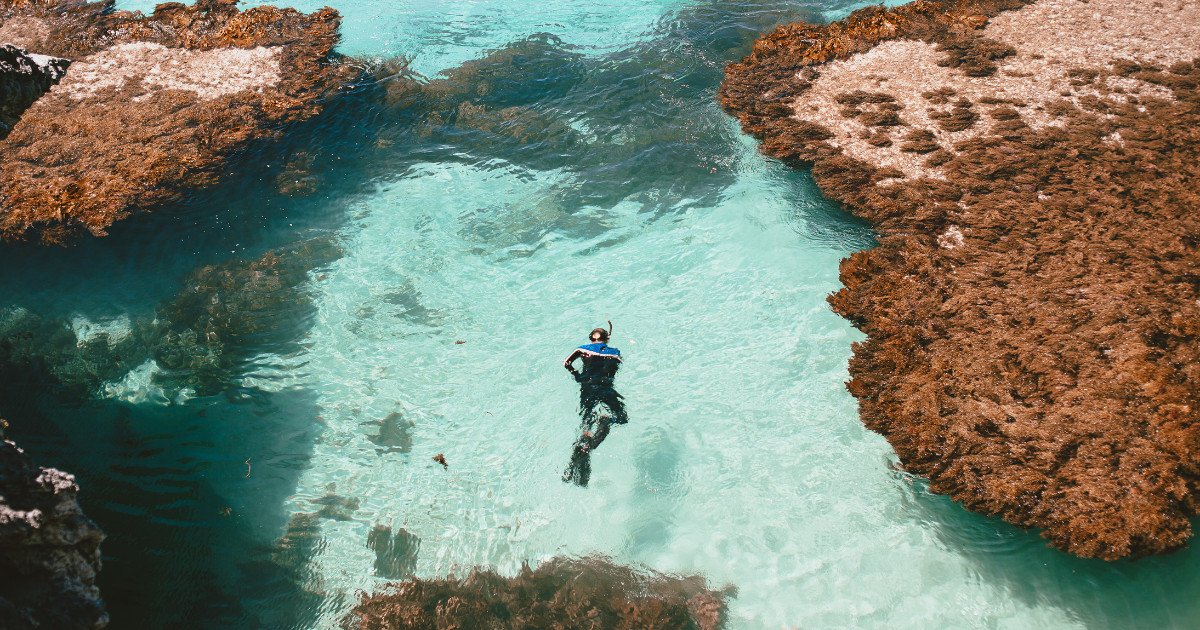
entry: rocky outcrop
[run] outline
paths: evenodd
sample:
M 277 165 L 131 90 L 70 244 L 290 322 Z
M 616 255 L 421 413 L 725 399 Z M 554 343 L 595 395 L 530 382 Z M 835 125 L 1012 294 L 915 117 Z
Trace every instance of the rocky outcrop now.
M 107 626 L 108 618 L 94 580 L 101 564 L 99 546 L 105 537 L 98 527 L 83 514 L 75 498 L 79 489 L 72 475 L 52 468 L 39 468 L 12 442 L 0 440 L 0 627 L 12 630 L 40 628 L 73 629 L 95 629 Z
M 221 165 L 253 142 L 278 137 L 288 125 L 312 117 L 321 110 L 324 100 L 356 75 L 353 69 L 334 63 L 332 49 L 338 39 L 339 15 L 328 7 L 306 16 L 292 9 L 257 7 L 239 12 L 235 0 L 200 0 L 192 7 L 173 2 L 158 5 L 152 15 L 114 10 L 112 0 L 90 3 L 73 0 L 0 0 L 0 40 L 12 41 L 35 52 L 69 58 L 74 64 L 66 77 L 24 114 L 0 147 L 0 239 L 39 239 L 44 242 L 65 242 L 84 232 L 101 236 L 112 223 L 170 201 L 189 190 L 212 185 L 220 179 Z
M 63 77 L 69 64 L 68 60 L 41 55 L 31 55 L 26 51 L 10 44 L 0 44 L 0 141 L 5 137 L 24 111 Z
M 1200 503 L 1200 351 L 1195 344 L 1200 314 L 1200 165 L 1200 6 L 1194 3 L 1125 3 L 1112 0 L 1042 0 L 1034 2 L 915 2 L 895 9 L 867 8 L 834 25 L 787 25 L 762 38 L 749 57 L 728 67 L 721 102 L 763 141 L 763 151 L 794 165 L 810 167 L 823 191 L 878 227 L 879 246 L 842 261 L 843 288 L 829 303 L 869 336 L 854 348 L 849 389 L 858 399 L 863 423 L 888 438 L 906 468 L 969 509 L 1042 531 L 1054 546 L 1079 556 L 1112 559 L 1175 551 L 1186 543 Z
M 365 595 L 343 622 L 343 628 L 358 630 L 394 630 L 436 628 L 574 628 L 585 629 L 634 628 L 664 630 L 714 630 L 723 626 L 727 601 L 734 590 L 710 591 L 701 577 L 673 577 L 655 573 L 645 573 L 612 563 L 607 558 L 593 556 L 580 559 L 557 558 L 532 569 L 526 565 L 518 574 L 508 579 L 491 570 L 476 570 L 464 579 L 409 579 L 374 595 Z

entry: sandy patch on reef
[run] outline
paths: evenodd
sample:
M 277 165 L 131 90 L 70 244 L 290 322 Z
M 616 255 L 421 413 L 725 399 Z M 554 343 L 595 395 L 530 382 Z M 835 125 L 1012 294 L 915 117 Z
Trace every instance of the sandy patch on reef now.
M 1035 129 L 1059 123 L 1049 103 L 1064 100 L 1085 111 L 1095 110 L 1092 99 L 1127 102 L 1143 97 L 1172 98 L 1170 90 L 1131 77 L 1104 76 L 1103 90 L 1076 80 L 1071 71 L 1087 67 L 1110 68 L 1116 59 L 1128 59 L 1165 67 L 1194 58 L 1200 51 L 1200 2 L 1162 2 L 1106 0 L 1044 0 L 1036 4 L 1001 14 L 991 20 L 981 35 L 1014 47 L 1017 54 L 998 60 L 999 71 L 988 77 L 970 77 L 956 68 L 938 66 L 945 56 L 933 43 L 909 40 L 886 41 L 863 53 L 825 65 L 811 87 L 795 103 L 796 117 L 825 127 L 835 136 L 826 141 L 850 156 L 881 168 L 896 168 L 907 177 L 945 178 L 942 169 L 925 163 L 928 150 L 914 151 L 907 141 L 918 130 L 930 131 L 937 146 L 953 154 L 955 144 L 982 135 L 991 135 L 993 122 L 982 115 L 999 105 L 1015 108 L 1024 122 Z M 962 103 L 978 121 L 961 130 L 945 130 L 931 115 L 953 114 L 955 103 Z M 846 95 L 856 90 L 891 96 L 891 102 L 847 107 Z M 877 120 L 860 114 L 882 109 L 896 112 L 900 124 L 870 124 Z M 878 183 L 883 186 L 896 180 L 888 177 Z
M 132 89 L 147 93 L 165 90 L 184 90 L 194 92 L 200 99 L 209 100 L 247 90 L 259 92 L 278 85 L 280 78 L 278 57 L 279 47 L 258 47 L 250 49 L 224 48 L 203 51 L 166 47 L 156 43 L 137 42 L 117 45 L 93 55 L 73 65 L 67 77 L 51 91 L 78 99 L 88 97 L 105 88 Z
M 1042 0 L 1019 10 L 1000 14 L 989 22 L 983 32 L 985 36 L 1012 44 L 1018 48 L 1038 51 L 1052 64 L 1094 65 L 1107 59 L 1126 58 L 1156 63 L 1165 67 L 1180 61 L 1191 61 L 1200 49 L 1200 2 L 1181 0 Z
M 29 17 L 17 17 L 0 24 L 0 44 L 9 43 L 20 47 L 27 48 L 36 42 L 48 37 L 51 32 L 50 26 L 40 19 Z

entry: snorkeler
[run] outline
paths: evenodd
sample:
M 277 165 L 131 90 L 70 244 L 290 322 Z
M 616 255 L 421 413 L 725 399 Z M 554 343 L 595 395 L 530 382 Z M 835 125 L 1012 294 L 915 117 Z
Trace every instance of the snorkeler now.
M 612 424 L 626 424 L 627 417 L 621 395 L 613 389 L 613 379 L 621 363 L 620 353 L 618 349 L 607 345 L 613 325 L 608 321 L 609 329 L 595 328 L 589 335 L 591 343 L 576 348 L 563 364 L 581 386 L 580 395 L 581 435 L 574 445 L 571 461 L 562 479 L 580 486 L 587 486 L 590 476 L 590 454 L 607 436 Z M 576 359 L 582 359 L 583 372 L 576 370 L 573 364 Z M 610 414 L 598 413 L 596 407 L 601 404 L 608 408 Z

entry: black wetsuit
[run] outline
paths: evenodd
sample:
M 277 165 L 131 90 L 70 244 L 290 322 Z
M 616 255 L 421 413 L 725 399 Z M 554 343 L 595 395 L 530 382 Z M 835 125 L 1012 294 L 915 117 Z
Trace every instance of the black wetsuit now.
M 622 397 L 613 387 L 613 379 L 621 364 L 620 351 L 600 342 L 578 347 L 564 362 L 564 367 L 571 372 L 581 387 L 580 395 L 581 435 L 575 444 L 570 465 L 564 474 L 563 479 L 581 486 L 587 486 L 590 476 L 590 453 L 607 437 L 612 424 L 626 424 L 627 416 Z M 610 410 L 611 415 L 596 413 L 596 407 L 602 403 Z M 575 370 L 572 362 L 581 358 L 583 365 L 582 372 Z

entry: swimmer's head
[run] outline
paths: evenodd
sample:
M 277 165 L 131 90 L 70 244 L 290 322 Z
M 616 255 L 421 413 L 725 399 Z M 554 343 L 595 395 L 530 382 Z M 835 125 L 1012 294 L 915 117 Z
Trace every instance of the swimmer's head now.
M 611 334 L 603 328 L 597 328 L 590 332 L 589 336 L 592 342 L 607 342 Z

